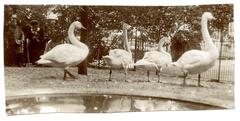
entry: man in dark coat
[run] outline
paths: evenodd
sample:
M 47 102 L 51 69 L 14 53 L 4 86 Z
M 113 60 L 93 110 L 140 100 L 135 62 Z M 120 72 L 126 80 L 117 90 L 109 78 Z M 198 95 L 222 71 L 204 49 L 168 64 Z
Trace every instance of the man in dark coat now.
M 19 25 L 19 20 L 17 19 L 17 15 L 13 14 L 10 21 L 9 20 L 7 34 L 8 35 L 4 35 L 8 37 L 5 44 L 6 51 L 5 52 L 6 57 L 4 58 L 8 58 L 5 60 L 5 64 L 8 66 L 23 66 L 24 62 L 24 34 L 20 26 Z
M 34 66 L 35 64 L 35 63 L 39 58 L 40 60 L 40 56 L 44 53 L 44 51 L 46 44 L 46 40 L 44 35 L 44 31 L 41 27 L 40 29 L 39 22 L 37 20 L 33 20 L 29 23 L 31 24 L 25 28 L 25 35 L 27 39 L 27 51 L 28 49 L 27 55 L 29 56 L 29 60 Z

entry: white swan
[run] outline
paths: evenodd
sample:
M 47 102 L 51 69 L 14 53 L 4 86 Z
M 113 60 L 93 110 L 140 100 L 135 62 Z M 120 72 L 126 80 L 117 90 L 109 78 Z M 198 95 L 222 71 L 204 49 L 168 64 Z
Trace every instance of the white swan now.
M 109 81 L 111 81 L 112 68 L 113 69 L 119 69 L 123 68 L 125 73 L 124 72 L 125 76 L 125 81 L 127 81 L 127 73 L 128 67 L 131 63 L 132 65 L 132 53 L 130 48 L 128 44 L 127 30 L 131 28 L 131 26 L 125 23 L 123 23 L 123 35 L 124 45 L 124 49 L 114 49 L 109 51 L 109 55 L 103 56 L 103 60 L 106 62 L 110 69 L 109 77 Z
M 89 52 L 89 48 L 83 43 L 78 40 L 75 36 L 74 33 L 74 29 L 77 28 L 81 28 L 85 29 L 85 28 L 80 22 L 76 21 L 72 23 L 69 28 L 68 33 L 69 40 L 70 40 L 72 44 L 61 44 L 56 46 L 46 53 L 44 55 L 40 56 L 40 60 L 39 60 L 35 63 L 39 64 L 52 66 L 59 67 L 64 69 L 64 75 L 63 79 L 65 80 L 66 78 L 66 74 L 68 74 L 73 78 L 75 78 L 75 76 L 70 73 L 67 69 L 71 66 L 73 66 L 77 65 L 83 61 L 87 57 Z
M 206 44 L 206 49 L 205 51 L 201 50 L 190 50 L 186 52 L 175 62 L 169 65 L 170 67 L 179 68 L 183 74 L 184 76 L 183 85 L 187 84 L 186 83 L 186 81 L 185 81 L 188 74 L 199 74 L 206 71 L 212 67 L 213 67 L 219 55 L 218 51 L 211 38 L 208 31 L 208 20 L 210 20 L 215 19 L 211 13 L 207 12 L 205 12 L 204 14 L 203 12 L 201 23 L 201 30 L 203 38 Z M 198 80 L 198 86 L 202 86 L 200 84 L 200 80 Z
M 162 66 L 172 63 L 172 58 L 170 54 L 164 51 L 162 46 L 163 46 L 164 43 L 170 43 L 170 38 L 166 37 L 165 37 L 161 39 L 160 40 L 158 46 L 158 51 L 154 51 L 146 52 L 144 55 L 143 59 L 140 60 L 135 63 L 134 66 L 137 68 L 141 68 L 145 70 L 147 70 L 148 81 L 150 81 L 149 79 L 149 75 L 150 71 L 157 71 L 158 75 L 158 82 L 160 82 L 160 76 L 159 72 L 161 72 L 162 68 Z

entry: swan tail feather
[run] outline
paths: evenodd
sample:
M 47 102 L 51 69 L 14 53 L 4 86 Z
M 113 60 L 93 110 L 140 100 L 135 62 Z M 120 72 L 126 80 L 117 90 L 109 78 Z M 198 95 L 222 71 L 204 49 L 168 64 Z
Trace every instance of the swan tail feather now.
M 104 56 L 101 58 L 104 60 L 110 60 L 112 58 L 108 55 Z
M 146 61 L 144 60 L 140 60 L 138 61 L 132 65 L 136 66 L 139 66 L 146 65 Z
M 41 59 L 37 61 L 36 60 L 36 64 L 43 65 L 48 65 L 52 64 L 52 61 Z

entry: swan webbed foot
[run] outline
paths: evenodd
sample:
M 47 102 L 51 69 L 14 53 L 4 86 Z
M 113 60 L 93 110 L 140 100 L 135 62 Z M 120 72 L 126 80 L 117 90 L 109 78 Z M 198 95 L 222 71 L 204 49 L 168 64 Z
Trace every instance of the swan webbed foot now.
M 130 81 L 125 78 L 125 82 L 132 82 Z
M 182 84 L 182 85 L 186 85 L 186 83 L 185 78 Z
M 67 74 L 70 74 L 68 75 L 74 79 L 77 79 L 75 76 L 68 71 Z
M 205 87 L 202 85 L 198 85 L 198 87 Z
M 185 81 L 181 84 L 180 85 L 184 87 L 187 86 L 186 82 Z
M 111 76 L 110 74 L 108 81 L 112 81 Z
M 74 78 L 72 79 L 77 79 L 77 77 L 73 75 L 70 73 L 69 72 L 70 77 Z
M 200 80 L 198 83 L 198 87 L 204 87 L 204 86 L 200 84 Z

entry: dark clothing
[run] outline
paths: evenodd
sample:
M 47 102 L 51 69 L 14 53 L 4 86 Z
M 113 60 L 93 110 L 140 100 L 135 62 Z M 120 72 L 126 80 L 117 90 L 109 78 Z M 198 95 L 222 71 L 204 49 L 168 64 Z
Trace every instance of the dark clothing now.
M 39 58 L 40 60 L 40 56 L 44 53 L 44 51 L 46 44 L 46 39 L 44 37 L 44 32 L 42 28 L 38 28 L 38 29 L 34 31 L 35 30 L 32 30 L 30 26 L 28 26 L 24 28 L 25 34 L 27 41 L 28 48 L 29 60 L 32 64 L 36 64 L 35 63 Z
M 4 46 L 5 46 L 5 50 L 6 50 L 4 55 L 6 55 L 5 58 L 6 58 L 4 63 L 8 66 L 23 66 L 25 62 L 24 53 L 24 34 L 22 30 L 18 25 L 10 23 L 8 27 L 7 36 L 7 40 L 5 40 L 6 42 Z
M 171 50 L 171 54 L 173 59 L 173 61 L 177 61 L 182 55 L 184 53 L 189 50 L 194 49 L 201 49 L 199 40 L 201 40 L 197 34 L 199 33 L 196 33 L 196 34 L 191 31 L 192 32 L 187 31 L 184 31 L 180 30 L 182 31 L 178 31 L 174 36 L 171 41 L 171 47 L 170 45 Z

